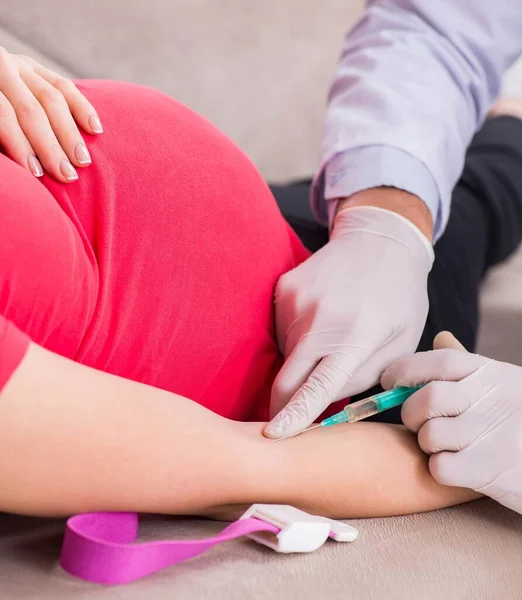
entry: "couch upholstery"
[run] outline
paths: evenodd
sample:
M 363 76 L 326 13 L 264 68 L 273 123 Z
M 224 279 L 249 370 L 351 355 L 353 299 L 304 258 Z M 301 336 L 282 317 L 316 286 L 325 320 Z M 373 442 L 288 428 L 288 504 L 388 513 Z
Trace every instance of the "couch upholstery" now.
M 244 148 L 267 178 L 273 181 L 309 175 L 316 165 L 325 96 L 344 30 L 358 15 L 363 1 L 266 0 L 262 2 L 227 0 L 176 0 L 77 1 L 53 0 L 2 0 L 0 7 L 0 44 L 15 52 L 28 54 L 73 77 L 127 79 L 155 86 L 175 96 L 207 116 Z M 359 521 L 360 541 L 347 547 L 331 543 L 314 555 L 280 557 L 248 541 L 232 542 L 191 561 L 124 588 L 110 589 L 73 580 L 56 565 L 62 522 L 0 516 L 0 597 L 7 599 L 140 599 L 271 598 L 450 599 L 520 598 L 522 586 L 522 519 L 489 500 L 444 511 L 398 518 Z M 480 350 L 488 355 L 522 364 L 522 253 L 492 273 L 484 288 Z M 143 527 L 142 537 L 201 537 L 219 529 L 222 525 L 203 521 L 152 518 Z M 516 88 L 522 77 L 515 71 L 510 86 Z
M 62 523 L 0 516 L 0 527 L 4 532 L 0 539 L 0 597 L 4 600 L 257 600 L 441 600 L 518 600 L 522 586 L 520 559 L 522 552 L 522 518 L 488 500 L 484 500 L 439 512 L 386 519 L 362 520 L 355 523 L 360 531 L 360 539 L 353 544 L 341 545 L 331 542 L 312 555 L 279 555 L 250 541 L 236 541 L 216 547 L 206 554 L 129 585 L 116 588 L 108 588 L 73 579 L 56 564 L 60 543 Z M 142 539 L 203 537 L 217 533 L 224 525 L 206 521 L 183 521 L 155 518 L 143 525 Z

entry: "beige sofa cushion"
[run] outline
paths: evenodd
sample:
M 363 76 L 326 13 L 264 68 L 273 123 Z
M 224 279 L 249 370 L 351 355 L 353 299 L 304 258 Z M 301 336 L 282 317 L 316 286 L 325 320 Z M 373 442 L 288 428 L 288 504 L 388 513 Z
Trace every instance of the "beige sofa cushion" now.
M 478 346 L 478 351 L 483 354 L 497 359 L 522 365 L 522 247 L 512 258 L 502 265 L 491 271 L 484 285 L 481 298 L 481 312 L 482 316 Z
M 311 174 L 316 165 L 326 90 L 335 63 L 344 29 L 357 15 L 363 1 L 266 0 L 262 2 L 231 0 L 147 0 L 68 2 L 61 0 L 2 0 L 0 7 L 0 44 L 16 52 L 26 53 L 79 77 L 112 77 L 146 83 L 169 92 L 200 111 L 233 137 L 248 152 L 267 178 L 282 179 Z M 349 547 L 330 543 L 314 555 L 279 556 L 248 541 L 230 542 L 203 556 L 123 588 L 105 588 L 72 579 L 57 566 L 62 522 L 0 516 L 0 598 L 10 599 L 58 600 L 62 598 L 83 600 L 280 599 L 440 600 L 513 599 L 521 597 L 522 518 L 488 500 L 444 511 L 391 519 L 362 520 L 354 524 L 360 529 L 360 540 Z M 491 275 L 482 298 L 484 314 L 479 347 L 484 353 L 522 363 L 522 253 Z M 142 539 L 203 537 L 219 530 L 222 524 L 154 518 L 143 525 Z
M 2 600 L 28 599 L 41 600 L 76 599 L 80 600 L 320 600 L 482 600 L 519 599 L 522 588 L 522 570 L 519 565 L 522 554 L 522 517 L 489 501 L 478 502 L 439 512 L 386 519 L 372 519 L 353 522 L 360 530 L 360 540 L 344 546 L 329 542 L 317 552 L 307 555 L 279 555 L 248 540 L 234 541 L 215 548 L 204 555 L 124 587 L 108 588 L 73 579 L 57 565 L 62 523 L 0 517 L 0 586 Z M 221 530 L 224 525 L 213 522 L 154 518 L 144 523 L 140 539 L 147 540 L 163 537 L 174 539 L 210 536 Z
M 325 0 L 318 2 L 295 0 L 236 1 L 232 0 L 126 0 L 122 2 L 99 0 L 72 3 L 61 0 L 1 0 L 0 23 L 21 40 L 36 47 L 80 77 L 109 78 L 138 82 L 158 88 L 180 99 L 210 119 L 246 150 L 265 176 L 273 181 L 290 177 L 308 175 L 316 168 L 325 102 L 329 81 L 334 71 L 344 32 L 362 10 L 363 0 Z

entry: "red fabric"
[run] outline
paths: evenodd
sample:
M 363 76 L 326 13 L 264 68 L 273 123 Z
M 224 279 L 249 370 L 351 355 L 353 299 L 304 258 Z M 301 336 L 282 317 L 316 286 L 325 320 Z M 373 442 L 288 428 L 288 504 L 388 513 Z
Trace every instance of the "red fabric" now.
M 78 85 L 99 111 L 106 133 L 98 137 L 86 136 L 94 165 L 80 171 L 80 181 L 63 186 L 46 176 L 39 181 L 2 155 L 0 160 L 0 387 L 8 379 L 24 354 L 29 338 L 42 346 L 87 365 L 187 396 L 220 414 L 237 420 L 266 418 L 270 387 L 282 361 L 274 339 L 273 290 L 280 275 L 305 259 L 308 254 L 280 214 L 264 181 L 241 151 L 203 118 L 161 93 L 143 87 L 107 81 L 85 81 Z

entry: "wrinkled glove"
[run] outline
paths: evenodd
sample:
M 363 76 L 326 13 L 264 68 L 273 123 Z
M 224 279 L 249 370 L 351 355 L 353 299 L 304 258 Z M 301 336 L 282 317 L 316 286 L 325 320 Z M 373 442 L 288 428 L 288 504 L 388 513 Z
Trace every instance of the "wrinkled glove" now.
M 427 279 L 434 257 L 430 242 L 411 222 L 396 213 L 379 208 L 365 206 L 345 209 L 337 215 L 329 243 L 297 268 L 282 276 L 277 286 L 275 300 L 277 339 L 286 360 L 273 386 L 271 402 L 271 416 L 278 415 L 265 429 L 265 436 L 276 438 L 294 434 L 307 427 L 333 402 L 365 390 L 377 383 L 383 370 L 395 360 L 415 351 L 425 324 L 428 310 Z
M 446 349 L 416 355 L 398 361 L 383 373 L 381 383 L 386 388 L 432 382 L 409 398 L 403 406 L 402 415 L 404 424 L 418 435 L 418 443 L 425 453 L 430 454 L 429 467 L 432 475 L 440 484 L 469 488 L 481 493 L 522 514 L 522 368 L 510 364 L 497 362 L 477 355 Z

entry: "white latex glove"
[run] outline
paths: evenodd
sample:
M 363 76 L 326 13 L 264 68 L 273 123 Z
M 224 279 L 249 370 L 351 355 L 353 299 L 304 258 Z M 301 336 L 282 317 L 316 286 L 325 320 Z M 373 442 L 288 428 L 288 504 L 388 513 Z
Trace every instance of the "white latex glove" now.
M 398 358 L 415 351 L 425 324 L 428 310 L 427 279 L 434 257 L 430 242 L 411 222 L 396 213 L 376 207 L 361 206 L 346 209 L 337 215 L 329 243 L 297 268 L 282 276 L 277 286 L 275 298 L 276 327 L 279 346 L 286 360 L 273 386 L 271 402 L 271 416 L 277 415 L 264 431 L 267 437 L 277 438 L 296 433 L 307 427 L 333 402 L 367 389 L 378 382 L 381 372 Z
M 402 410 L 403 423 L 418 435 L 418 442 L 423 451 L 430 455 L 429 466 L 432 475 L 440 484 L 469 488 L 486 495 L 522 514 L 522 368 L 460 351 L 445 349 L 416 355 L 398 361 L 384 372 L 381 381 L 385 388 L 431 382 L 408 399 Z

